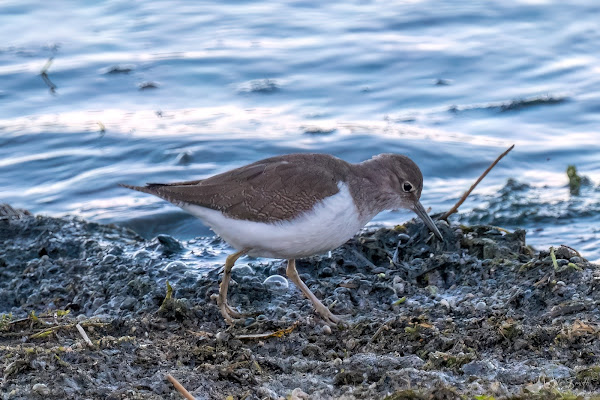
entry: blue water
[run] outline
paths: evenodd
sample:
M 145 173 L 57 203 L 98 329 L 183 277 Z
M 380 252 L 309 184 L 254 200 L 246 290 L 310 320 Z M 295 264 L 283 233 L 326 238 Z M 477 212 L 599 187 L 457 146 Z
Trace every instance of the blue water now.
M 595 2 L 505 1 L 414 1 L 398 2 L 360 1 L 321 5 L 317 1 L 263 2 L 145 2 L 44 2 L 10 1 L 0 2 L 0 201 L 38 213 L 57 216 L 71 214 L 97 221 L 122 223 L 147 236 L 166 232 L 183 239 L 211 234 L 200 222 L 157 198 L 119 188 L 116 183 L 166 182 L 201 178 L 269 156 L 293 152 L 327 152 L 351 161 L 360 161 L 382 152 L 406 153 L 420 165 L 426 179 L 422 203 L 436 213 L 448 209 L 497 155 L 514 142 L 516 148 L 496 167 L 461 208 L 460 221 L 493 223 L 509 228 L 527 228 L 529 243 L 539 248 L 562 244 L 572 245 L 593 261 L 600 259 L 600 34 L 600 4 Z M 591 180 L 578 197 L 569 195 L 565 171 L 570 163 Z M 395 224 L 413 217 L 409 212 L 380 213 L 373 224 Z M 530 186 L 506 195 L 502 190 L 510 177 Z

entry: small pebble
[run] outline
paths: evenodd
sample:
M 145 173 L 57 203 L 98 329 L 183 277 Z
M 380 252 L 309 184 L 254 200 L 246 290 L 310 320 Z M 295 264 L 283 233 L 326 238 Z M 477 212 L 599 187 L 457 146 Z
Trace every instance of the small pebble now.
M 292 392 L 290 397 L 288 398 L 291 400 L 302 400 L 309 399 L 309 395 L 304 392 L 299 388 L 295 388 Z
M 135 264 L 138 265 L 144 266 L 148 264 L 152 259 L 152 256 L 148 251 L 144 250 L 140 250 L 135 253 L 134 253 L 133 257 L 135 261 Z
M 134 297 L 129 296 L 121 303 L 120 308 L 122 310 L 132 310 L 138 302 Z
M 46 384 L 36 383 L 38 384 L 34 384 L 32 388 L 32 391 L 42 396 L 48 396 L 50 393 L 50 391 Z
M 351 338 L 346 341 L 345 346 L 347 350 L 351 351 L 355 349 L 359 343 L 356 339 L 352 338 Z
M 284 275 L 286 272 L 286 264 L 280 263 L 273 263 L 269 269 L 269 275 Z
M 440 302 L 440 304 L 447 308 L 448 310 L 450 309 L 450 305 L 448 301 L 446 299 L 442 299 Z
M 289 284 L 286 278 L 280 275 L 272 275 L 264 280 L 263 284 L 268 290 L 275 291 L 287 291 L 289 287 Z
M 116 256 L 111 254 L 108 254 L 103 258 L 102 263 L 105 264 L 109 264 L 113 263 L 116 259 Z
M 171 236 L 163 234 L 156 236 L 156 239 L 160 242 L 163 247 L 163 252 L 168 253 L 174 253 L 183 250 L 183 247 L 179 241 Z
M 582 259 L 580 257 L 576 256 L 572 257 L 568 260 L 572 263 L 577 264 L 582 262 Z
M 397 237 L 398 241 L 398 245 L 403 245 L 407 243 L 410 239 L 410 236 L 406 234 L 399 234 Z
M 399 296 L 405 293 L 405 284 L 402 282 L 399 283 L 396 283 L 392 285 L 394 292 L 395 290 L 395 294 Z
M 331 326 L 325 325 L 324 325 L 322 329 L 323 334 L 330 335 L 332 332 L 331 328 L 329 327 Z
M 262 284 L 259 278 L 254 276 L 242 276 L 240 280 L 243 283 L 252 284 L 255 288 L 256 289 L 262 289 Z M 233 275 L 236 276 L 237 278 L 237 275 Z
M 487 307 L 486 303 L 482 301 L 478 301 L 480 302 L 476 303 L 475 308 L 480 311 L 482 311 L 486 309 Z

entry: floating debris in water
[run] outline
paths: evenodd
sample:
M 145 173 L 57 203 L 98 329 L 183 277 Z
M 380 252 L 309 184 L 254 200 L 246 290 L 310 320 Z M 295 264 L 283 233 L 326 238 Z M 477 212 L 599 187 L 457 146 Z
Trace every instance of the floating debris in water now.
M 302 126 L 300 127 L 303 131 L 305 134 L 316 135 L 325 135 L 334 133 L 337 130 L 336 127 L 331 126 L 329 127 L 319 126 L 313 125 L 310 125 L 306 126 Z
M 56 92 L 57 87 L 50 79 L 48 75 L 48 71 L 54 60 L 54 56 L 51 56 L 47 61 L 43 67 L 40 73 L 40 75 L 48 87 L 51 94 L 55 94 Z
M 501 112 L 516 111 L 525 108 L 543 105 L 553 105 L 560 104 L 568 100 L 568 96 L 560 96 L 545 95 L 541 96 L 537 96 L 528 98 L 516 99 L 510 101 L 504 102 L 484 104 L 479 104 L 463 106 L 453 105 L 448 108 L 448 111 L 454 113 L 479 110 L 497 110 Z
M 248 93 L 252 92 L 257 93 L 273 93 L 280 89 L 280 84 L 276 80 L 270 79 L 262 79 L 258 80 L 254 80 L 242 83 L 238 88 L 238 92 L 243 93 Z
M 434 84 L 437 86 L 447 86 L 451 85 L 452 81 L 447 79 L 437 79 Z
M 570 193 L 573 195 L 579 195 L 581 186 L 582 179 L 577 173 L 576 167 L 573 165 L 569 165 L 567 168 L 566 172 L 569 179 L 569 185 Z
M 156 89 L 159 87 L 158 83 L 150 81 L 146 81 L 148 82 L 143 82 L 139 84 L 138 85 L 139 90 Z
M 176 162 L 176 164 L 181 165 L 189 165 L 191 162 L 193 158 L 193 153 L 190 151 L 183 151 L 177 155 Z
M 122 65 L 116 65 L 106 68 L 102 70 L 101 71 L 102 74 L 128 74 L 134 70 L 135 66 L 131 64 L 126 64 Z

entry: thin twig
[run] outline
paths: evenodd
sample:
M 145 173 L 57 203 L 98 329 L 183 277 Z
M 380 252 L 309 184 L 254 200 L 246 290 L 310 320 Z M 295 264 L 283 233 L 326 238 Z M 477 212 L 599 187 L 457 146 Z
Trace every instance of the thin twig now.
M 299 325 L 299 321 L 295 321 L 290 327 L 286 328 L 273 332 L 254 334 L 236 335 L 235 338 L 242 340 L 259 340 L 266 339 L 271 337 L 275 337 L 280 338 L 287 334 L 289 334 Z
M 168 381 L 169 380 L 180 394 L 184 397 L 189 400 L 195 400 L 195 398 L 180 384 L 176 378 L 169 374 L 168 373 L 166 377 Z
M 572 247 L 571 247 L 567 245 L 562 244 L 561 246 L 569 249 L 576 253 L 577 256 L 581 258 L 585 261 L 587 261 L 577 250 Z
M 537 288 L 538 287 L 546 283 L 550 282 L 550 281 L 552 278 L 553 273 L 551 272 L 549 272 L 542 278 L 538 281 L 533 284 L 533 286 Z
M 80 334 L 83 338 L 85 342 L 86 342 L 88 346 L 92 347 L 94 346 L 92 342 L 89 338 L 83 327 L 78 323 L 75 325 Z
M 439 218 L 441 220 L 447 220 L 449 216 L 458 211 L 458 209 L 467 198 L 470 194 L 481 181 L 500 160 L 513 149 L 515 145 L 513 144 L 504 152 L 487 168 L 470 188 L 463 195 L 459 200 L 452 208 Z
M 43 338 L 49 336 L 53 332 L 57 331 L 61 329 L 70 329 L 76 326 L 76 324 L 67 324 L 63 325 L 57 325 L 40 331 L 32 334 L 28 339 L 34 339 Z M 95 322 L 85 321 L 81 323 L 82 327 L 85 326 L 103 327 L 110 324 L 109 323 Z M 24 335 L 21 331 L 18 335 Z
M 384 330 L 389 330 L 390 328 L 389 324 L 396 320 L 396 317 L 392 317 L 387 320 L 382 324 L 371 338 L 368 343 L 373 343 L 380 335 Z

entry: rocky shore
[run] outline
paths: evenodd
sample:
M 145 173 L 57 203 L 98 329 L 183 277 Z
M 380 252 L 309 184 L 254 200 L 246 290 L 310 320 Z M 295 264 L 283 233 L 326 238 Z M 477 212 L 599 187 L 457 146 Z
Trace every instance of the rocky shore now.
M 204 274 L 197 273 L 187 255 L 210 255 L 205 245 L 222 246 L 218 239 L 182 242 L 165 235 L 149 241 L 124 228 L 75 219 L 33 216 L 6 206 L 0 208 L 0 391 L 2 399 L 181 399 L 180 395 L 164 377 L 170 373 L 198 399 L 583 399 L 600 398 L 600 266 L 591 264 L 575 250 L 559 244 L 554 248 L 537 251 L 527 246 L 523 230 L 511 232 L 492 226 L 457 226 L 438 222 L 446 241 L 440 243 L 416 220 L 395 228 L 365 231 L 331 254 L 299 260 L 296 267 L 309 287 L 335 313 L 347 316 L 341 327 L 327 327 L 312 311 L 311 305 L 286 278 L 283 261 L 246 260 L 234 269 L 229 303 L 254 315 L 235 328 L 226 326 L 214 302 L 220 276 L 218 268 Z M 88 344 L 80 333 L 78 323 L 90 339 Z

